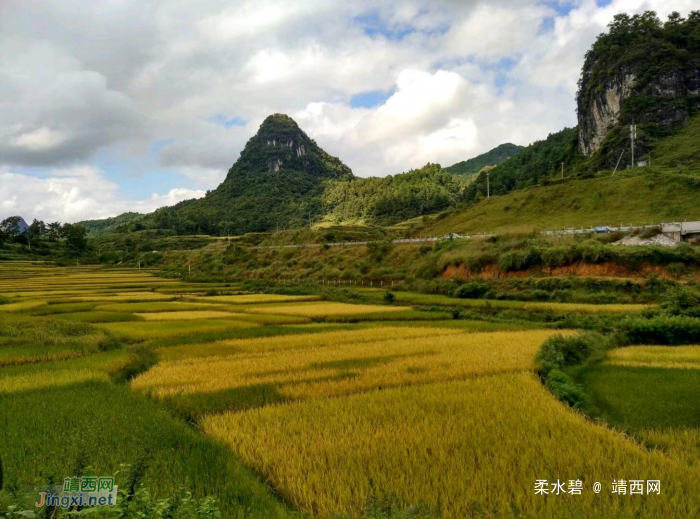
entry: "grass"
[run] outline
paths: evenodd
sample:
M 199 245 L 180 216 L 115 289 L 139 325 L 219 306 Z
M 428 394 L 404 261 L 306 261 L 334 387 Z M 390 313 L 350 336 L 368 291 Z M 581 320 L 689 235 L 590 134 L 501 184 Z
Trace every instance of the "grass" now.
M 652 224 L 668 221 L 696 220 L 700 218 L 697 206 L 698 188 L 690 185 L 681 177 L 670 173 L 664 174 L 656 170 L 642 171 L 637 174 L 625 174 L 589 179 L 582 179 L 555 185 L 525 189 L 501 196 L 495 196 L 451 213 L 445 217 L 428 222 L 415 232 L 422 236 L 441 236 L 449 232 L 461 234 L 500 233 L 584 227 Z
M 304 512 L 317 517 L 330 517 L 337 513 L 360 517 L 363 504 L 373 491 L 381 497 L 394 494 L 401 503 L 424 503 L 439 510 L 441 517 L 496 516 L 560 517 L 566 515 L 585 517 L 631 517 L 635 516 L 678 517 L 698 515 L 700 506 L 694 498 L 698 474 L 658 453 L 649 453 L 620 434 L 585 420 L 554 400 L 534 376 L 523 372 L 450 383 L 379 391 L 339 398 L 317 399 L 207 417 L 203 427 L 207 434 L 228 444 L 235 453 L 269 479 L 287 500 Z M 621 498 L 605 491 L 597 495 L 590 490 L 594 481 L 601 481 L 606 489 L 623 474 L 628 478 L 661 479 L 663 499 L 653 496 L 636 499 Z M 535 479 L 583 479 L 584 493 L 574 499 L 534 496 Z

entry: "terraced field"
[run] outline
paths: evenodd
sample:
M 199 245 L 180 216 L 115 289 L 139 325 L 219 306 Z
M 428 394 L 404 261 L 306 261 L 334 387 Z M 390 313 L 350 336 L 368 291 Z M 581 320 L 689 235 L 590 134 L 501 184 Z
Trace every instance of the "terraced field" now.
M 652 372 L 641 379 L 620 370 L 678 370 L 692 381 L 661 391 L 659 398 L 682 397 L 666 418 L 681 417 L 685 422 L 638 428 L 632 436 L 593 422 L 557 401 L 535 376 L 535 358 L 543 341 L 554 333 L 572 334 L 529 323 L 460 319 L 440 297 L 397 292 L 396 304 L 385 304 L 382 292 L 369 292 L 371 304 L 326 301 L 317 296 L 243 293 L 240 286 L 195 284 L 160 278 L 148 271 L 104 270 L 89 267 L 55 268 L 44 264 L 0 263 L 0 443 L 6 485 L 0 493 L 0 510 L 11 502 L 30 507 L 36 496 L 23 496 L 17 489 L 62 479 L 84 469 L 101 475 L 117 473 L 119 485 L 142 487 L 161 499 L 191 491 L 195 499 L 214 495 L 224 517 L 640 517 L 693 517 L 700 513 L 696 498 L 699 465 L 697 429 L 689 426 L 696 408 L 687 392 L 698 369 L 698 346 L 671 348 L 640 347 L 613 351 L 588 379 L 622 423 L 645 410 L 639 400 L 619 405 L 640 380 L 655 380 Z M 621 305 L 548 305 L 518 307 L 524 312 L 562 311 L 606 315 L 637 313 L 644 308 Z M 609 491 L 614 479 L 661 479 L 662 495 L 618 496 Z M 582 480 L 583 495 L 534 495 L 537 480 Z M 596 480 L 604 485 L 600 495 L 592 491 Z M 616 377 L 615 392 L 609 391 L 611 377 Z M 413 309 L 412 304 L 436 308 Z

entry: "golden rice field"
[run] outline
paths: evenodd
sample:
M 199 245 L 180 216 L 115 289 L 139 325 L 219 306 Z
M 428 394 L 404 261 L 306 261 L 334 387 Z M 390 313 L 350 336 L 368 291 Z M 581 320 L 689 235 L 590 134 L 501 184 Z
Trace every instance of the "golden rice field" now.
M 159 397 L 179 394 L 211 392 L 247 386 L 272 385 L 278 387 L 281 395 L 291 399 L 333 396 L 374 389 L 441 381 L 491 374 L 534 369 L 534 357 L 541 343 L 554 332 L 548 331 L 503 332 L 467 334 L 436 328 L 404 330 L 422 332 L 423 336 L 388 337 L 382 329 L 365 330 L 384 339 L 361 342 L 346 342 L 341 335 L 335 333 L 336 345 L 330 345 L 323 333 L 312 336 L 316 344 L 306 348 L 295 347 L 292 353 L 289 347 L 270 351 L 258 350 L 253 346 L 248 354 L 236 354 L 236 345 L 227 357 L 196 358 L 162 363 L 133 381 L 132 387 L 147 391 Z M 263 343 L 262 348 L 270 346 Z
M 150 312 L 151 313 L 138 313 L 134 314 L 147 321 L 169 321 L 192 320 L 223 318 L 227 318 L 232 316 L 231 313 L 218 310 L 186 310 L 184 311 Z
M 379 491 L 396 493 L 404 503 L 425 503 L 439 508 L 443 517 L 508 516 L 517 513 L 528 517 L 597 516 L 691 517 L 700 513 L 700 501 L 687 498 L 697 492 L 698 474 L 658 453 L 649 452 L 610 429 L 590 423 L 552 398 L 531 373 L 524 372 L 482 377 L 471 380 L 370 392 L 341 398 L 322 398 L 242 412 L 207 417 L 202 426 L 207 433 L 227 443 L 245 462 L 254 466 L 296 507 L 319 518 L 341 513 L 361 516 L 361 505 L 370 494 L 372 483 Z M 592 493 L 592 484 L 598 480 L 610 489 L 613 479 L 661 479 L 664 495 L 621 498 L 608 492 Z M 582 479 L 586 491 L 580 496 L 534 496 L 535 479 L 560 480 Z
M 220 296 L 212 296 L 205 299 L 198 299 L 213 302 L 239 304 L 279 303 L 293 302 L 314 301 L 321 299 L 317 296 L 278 295 L 280 294 L 240 294 L 242 295 Z
M 324 300 L 317 295 L 253 294 L 222 284 L 191 283 L 156 277 L 149 271 L 103 270 L 90 266 L 59 268 L 28 262 L 0 263 L 0 394 L 0 399 L 36 397 L 33 406 L 16 407 L 27 412 L 46 409 L 52 438 L 30 438 L 32 446 L 57 444 L 57 431 L 69 438 L 82 426 L 81 438 L 94 434 L 99 425 L 49 417 L 55 396 L 89 388 L 145 404 L 138 420 L 147 423 L 156 407 L 200 439 L 218 447 L 234 469 L 212 484 L 205 461 L 179 464 L 177 479 L 220 494 L 249 486 L 260 476 L 272 490 L 267 497 L 286 513 L 274 517 L 365 517 L 372 498 L 393 497 L 395 509 L 424 506 L 437 517 L 698 517 L 700 501 L 696 499 L 700 477 L 700 428 L 660 428 L 636 431 L 633 436 L 588 419 L 556 400 L 536 376 L 536 356 L 542 343 L 554 333 L 573 334 L 533 322 L 475 318 L 471 322 L 431 305 L 475 307 L 488 304 L 528 312 L 637 313 L 644 305 L 564 305 L 557 303 L 485 302 L 397 292 L 397 305 L 383 304 L 383 291 L 357 291 L 370 296 L 366 305 Z M 699 369 L 700 346 L 675 347 L 634 346 L 610 351 L 603 367 Z M 663 490 L 661 496 L 616 496 L 609 492 L 614 479 L 659 479 Z M 535 480 L 582 480 L 583 493 L 575 496 L 534 495 Z M 27 486 L 45 477 L 45 466 L 26 445 L 26 464 L 36 467 L 31 480 L 12 483 Z M 12 443 L 40 430 L 26 426 L 36 415 L 18 416 Z M 248 516 L 233 505 L 241 499 L 227 498 L 222 517 Z M 114 419 L 130 422 L 133 404 L 123 404 Z M 167 455 L 174 458 L 189 449 L 175 440 Z M 128 441 L 133 431 L 124 427 L 109 432 Z M 257 476 L 243 484 L 237 478 L 248 468 Z M 268 518 L 267 510 L 253 507 L 250 516 Z M 147 437 L 171 438 L 160 428 Z M 597 480 L 605 489 L 597 495 L 591 488 Z M 398 514 L 371 517 L 434 517 Z M 114 412 L 109 399 L 103 412 Z M 11 465 L 9 478 L 20 471 Z
M 394 328 L 390 330 L 373 328 L 360 328 L 330 331 L 314 334 L 299 333 L 299 334 L 250 339 L 234 339 L 205 343 L 160 348 L 158 352 L 162 360 L 167 361 L 216 356 L 224 357 L 241 353 L 254 354 L 291 350 L 307 350 L 317 348 L 351 346 L 372 342 L 377 343 L 383 341 L 403 340 L 433 337 L 436 341 L 443 336 L 459 333 L 458 329 L 424 327 L 419 325 L 402 328 Z
M 195 321 L 178 320 L 164 321 L 100 323 L 95 326 L 110 332 L 123 339 L 135 341 L 140 341 L 194 334 L 199 333 L 230 330 L 248 328 L 256 325 L 247 321 L 228 319 L 224 320 L 216 319 L 207 319 Z
M 691 369 L 700 369 L 700 346 L 681 346 L 675 347 L 653 346 L 631 346 L 624 348 L 617 348 L 609 352 L 606 363 L 612 365 L 635 367 L 682 368 Z
M 323 317 L 343 315 L 355 315 L 380 313 L 401 312 L 406 310 L 405 307 L 380 305 L 349 304 L 345 303 L 313 302 L 314 303 L 278 305 L 255 308 L 249 308 L 247 312 L 254 313 L 292 315 L 308 317 Z

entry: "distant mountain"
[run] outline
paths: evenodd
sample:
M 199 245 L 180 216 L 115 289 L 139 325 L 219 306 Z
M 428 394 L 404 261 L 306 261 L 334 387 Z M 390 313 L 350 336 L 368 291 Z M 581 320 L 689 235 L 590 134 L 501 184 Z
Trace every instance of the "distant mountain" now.
M 351 170 L 337 158 L 329 155 L 301 130 L 293 119 L 284 114 L 274 114 L 266 118 L 255 135 L 248 141 L 239 158 L 230 169 L 224 182 L 203 198 L 184 201 L 172 207 L 165 207 L 142 217 L 135 215 L 122 215 L 110 225 L 104 226 L 101 221 L 85 222 L 86 226 L 96 232 L 148 229 L 171 229 L 180 234 L 240 234 L 303 226 L 322 215 L 323 207 L 321 196 L 328 181 L 354 179 Z
M 449 173 L 459 175 L 469 175 L 478 173 L 486 166 L 495 166 L 505 161 L 519 153 L 525 147 L 509 143 L 504 143 L 485 153 L 464 161 L 458 163 L 444 169 Z
M 25 220 L 20 216 L 13 216 L 7 218 L 0 223 L 0 230 L 5 232 L 10 231 L 21 234 L 25 232 L 29 227 Z

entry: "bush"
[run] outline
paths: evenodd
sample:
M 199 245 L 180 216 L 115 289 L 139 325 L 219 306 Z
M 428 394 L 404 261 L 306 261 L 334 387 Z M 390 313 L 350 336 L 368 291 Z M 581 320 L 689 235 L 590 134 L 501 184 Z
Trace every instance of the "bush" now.
M 640 318 L 630 319 L 623 324 L 622 331 L 623 340 L 627 344 L 648 344 L 671 345 L 695 344 L 700 342 L 700 319 L 684 316 L 660 316 L 649 319 Z
M 544 342 L 537 357 L 540 367 L 540 371 L 546 378 L 552 370 L 560 370 L 565 367 L 577 365 L 602 359 L 606 351 L 611 346 L 611 340 L 598 333 L 588 332 L 577 336 L 566 337 L 559 335 L 552 336 Z
M 479 298 L 485 295 L 490 289 L 489 284 L 472 282 L 473 283 L 468 283 L 455 288 L 452 292 L 451 296 L 459 298 Z
M 566 374 L 559 370 L 555 369 L 549 373 L 545 381 L 545 385 L 557 399 L 575 408 L 583 407 L 586 403 L 586 395 L 582 388 L 578 385 Z
M 385 302 L 390 304 L 394 302 L 395 300 L 395 295 L 391 292 L 387 291 L 384 295 L 383 298 Z

